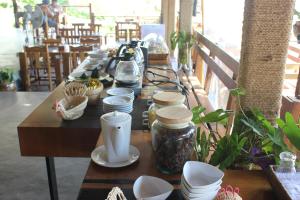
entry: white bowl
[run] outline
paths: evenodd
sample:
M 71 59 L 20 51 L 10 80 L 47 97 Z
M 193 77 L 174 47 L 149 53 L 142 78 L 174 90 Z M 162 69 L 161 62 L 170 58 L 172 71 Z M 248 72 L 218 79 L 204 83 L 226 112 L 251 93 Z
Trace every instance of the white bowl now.
M 214 193 L 209 193 L 201 194 L 191 195 L 191 193 L 189 193 L 187 194 L 185 190 L 182 189 L 181 192 L 185 199 L 190 200 L 214 200 L 217 195 L 218 192 Z
M 106 93 L 111 96 L 127 96 L 131 98 L 133 101 L 134 99 L 134 91 L 132 89 L 128 88 L 112 88 L 108 90 L 107 89 Z
M 103 104 L 114 106 L 124 106 L 132 104 L 132 101 L 130 97 L 124 96 L 109 96 L 111 97 L 107 97 L 103 99 Z
M 73 120 L 78 118 L 82 116 L 87 105 L 88 99 L 88 97 L 84 96 L 72 96 L 67 99 L 65 98 L 59 101 L 56 106 L 56 112 L 58 112 L 64 120 Z
M 163 200 L 167 198 L 172 192 L 174 188 L 171 184 L 164 180 L 156 177 L 148 176 L 140 176 L 134 183 L 133 187 L 133 191 L 135 196 L 137 199 L 150 200 Z
M 189 188 L 202 189 L 204 189 L 218 185 L 222 179 L 224 175 L 224 173 L 216 167 L 213 166 L 206 163 L 195 161 L 187 161 L 184 166 L 183 171 L 183 177 Z
M 221 180 L 219 181 L 217 185 L 209 186 L 211 187 L 201 188 L 193 188 L 189 187 L 187 183 L 185 181 L 183 177 L 181 179 L 181 187 L 185 189 L 186 189 L 186 191 L 190 193 L 201 194 L 206 193 L 208 191 L 214 192 L 219 190 L 221 186 L 222 182 Z

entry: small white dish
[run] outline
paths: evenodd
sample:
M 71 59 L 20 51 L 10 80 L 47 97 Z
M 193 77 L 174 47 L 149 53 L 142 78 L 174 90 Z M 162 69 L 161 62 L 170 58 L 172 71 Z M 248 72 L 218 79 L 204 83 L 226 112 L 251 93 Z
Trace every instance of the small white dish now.
M 172 192 L 174 188 L 171 184 L 164 180 L 156 177 L 150 176 L 140 176 L 134 183 L 133 187 L 133 191 L 135 196 L 138 200 L 163 200 L 167 198 Z
M 111 96 L 125 96 L 130 97 L 133 101 L 134 99 L 134 91 L 132 89 L 128 88 L 112 88 L 108 90 L 107 89 L 106 93 Z
M 129 151 L 129 160 L 122 162 L 117 162 L 111 163 L 113 162 L 108 162 L 107 157 L 107 152 L 104 145 L 102 145 L 96 148 L 95 148 L 91 154 L 91 159 L 97 164 L 104 167 L 113 168 L 118 168 L 127 166 L 132 164 L 138 160 L 140 155 L 140 153 L 138 149 L 135 146 L 131 145 L 130 144 Z
M 191 188 L 203 189 L 214 186 L 219 184 L 220 180 L 223 178 L 224 174 L 224 172 L 223 172 L 216 167 L 213 166 L 206 163 L 195 161 L 187 161 L 184 166 L 183 171 L 183 176 L 187 185 Z

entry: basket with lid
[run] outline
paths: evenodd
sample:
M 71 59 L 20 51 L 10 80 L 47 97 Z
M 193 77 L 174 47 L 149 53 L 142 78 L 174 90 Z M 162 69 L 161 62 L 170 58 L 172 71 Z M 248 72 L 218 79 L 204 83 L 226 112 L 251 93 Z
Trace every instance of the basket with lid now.
M 151 130 L 152 138 L 152 142 L 153 148 L 155 153 L 156 165 L 161 172 L 168 174 L 176 173 L 182 171 L 184 165 L 186 161 L 190 160 L 193 153 L 193 147 L 196 129 L 193 123 L 191 122 L 192 118 L 192 112 L 186 108 L 179 106 L 170 106 L 156 110 L 156 116 L 157 118 L 152 125 Z
M 148 112 L 149 123 L 149 127 L 150 129 L 152 124 L 156 119 L 156 111 L 161 108 L 169 106 L 180 106 L 186 108 L 186 107 L 184 104 L 186 98 L 185 97 L 185 96 L 178 92 L 167 92 L 163 91 L 165 92 L 160 92 L 153 95 L 153 102 L 150 106 Z

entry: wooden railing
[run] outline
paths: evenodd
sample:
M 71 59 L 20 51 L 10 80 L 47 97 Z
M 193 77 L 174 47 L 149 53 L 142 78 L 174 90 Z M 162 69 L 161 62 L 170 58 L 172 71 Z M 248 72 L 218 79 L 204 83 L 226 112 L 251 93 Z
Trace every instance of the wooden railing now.
M 202 85 L 205 95 L 199 98 L 202 104 L 211 108 L 212 108 L 209 101 L 207 97 L 209 93 L 209 91 L 211 84 L 212 75 L 215 74 L 217 78 L 221 81 L 228 90 L 236 88 L 237 84 L 236 79 L 238 75 L 239 66 L 239 62 L 233 58 L 227 53 L 200 33 L 195 31 L 194 35 L 196 39 L 196 44 L 194 47 L 193 60 L 196 65 L 195 74 Z M 300 73 L 298 73 L 297 82 L 295 93 L 295 96 L 283 96 L 282 101 L 281 113 L 281 117 L 284 117 L 285 112 L 291 112 L 295 119 L 299 119 L 300 115 Z M 297 63 L 299 68 L 300 64 L 300 49 L 295 48 L 290 46 L 288 51 L 292 51 L 299 55 L 294 57 L 291 53 L 287 55 L 289 59 Z M 230 94 L 227 103 L 227 109 L 234 109 L 234 99 Z M 225 65 L 231 73 L 225 72 L 223 65 Z M 204 70 L 204 62 L 207 67 L 206 74 L 203 74 Z M 224 64 L 218 64 L 220 60 Z
M 196 44 L 194 47 L 194 51 L 193 58 L 195 64 L 196 62 L 196 67 L 195 74 L 198 78 L 202 85 L 204 90 L 207 95 L 209 94 L 209 90 L 211 85 L 212 75 L 215 74 L 218 78 L 224 85 L 227 89 L 233 89 L 237 87 L 236 79 L 238 74 L 239 62 L 237 61 L 219 47 L 204 36 L 198 32 L 193 32 L 196 39 Z M 224 71 L 224 67 L 221 67 L 216 61 L 217 59 L 223 63 L 232 73 L 232 77 L 228 73 Z M 233 100 L 230 94 L 227 103 L 227 109 L 233 109 Z M 203 74 L 204 62 L 207 66 L 206 75 Z

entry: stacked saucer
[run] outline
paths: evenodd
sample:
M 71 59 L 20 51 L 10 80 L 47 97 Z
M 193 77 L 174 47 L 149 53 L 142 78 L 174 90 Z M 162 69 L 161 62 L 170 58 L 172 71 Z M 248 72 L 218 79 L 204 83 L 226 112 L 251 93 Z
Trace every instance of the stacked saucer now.
M 130 97 L 124 96 L 110 96 L 103 99 L 103 109 L 104 113 L 112 112 L 116 111 L 128 113 L 131 113 L 133 109 L 133 101 Z
M 110 96 L 126 96 L 132 99 L 133 101 L 134 99 L 134 92 L 132 89 L 128 88 L 125 88 L 119 87 L 117 88 L 112 88 L 106 91 L 106 93 Z
M 224 175 L 222 171 L 215 167 L 206 163 L 195 161 L 189 161 L 185 163 L 183 170 L 183 174 L 181 178 L 181 192 L 185 199 L 194 200 L 214 200 L 217 195 L 221 187 L 222 179 Z

